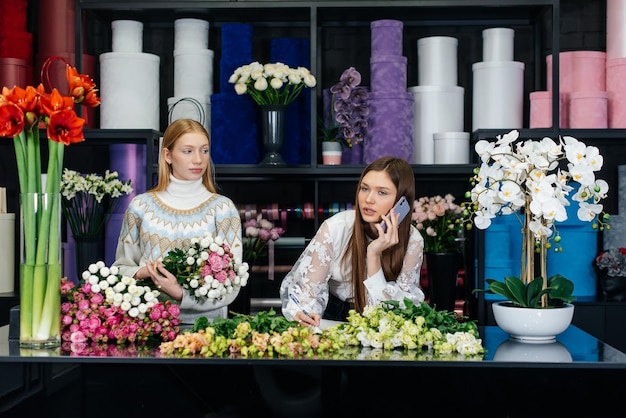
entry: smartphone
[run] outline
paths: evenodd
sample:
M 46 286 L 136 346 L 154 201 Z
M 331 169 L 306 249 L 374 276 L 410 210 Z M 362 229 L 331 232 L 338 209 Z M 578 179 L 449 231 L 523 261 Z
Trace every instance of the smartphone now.
M 393 208 L 394 213 L 400 214 L 399 223 L 403 220 L 410 211 L 411 207 L 405 196 L 402 196 L 396 203 Z M 386 222 L 383 220 L 380 224 L 384 232 L 386 232 L 387 228 Z

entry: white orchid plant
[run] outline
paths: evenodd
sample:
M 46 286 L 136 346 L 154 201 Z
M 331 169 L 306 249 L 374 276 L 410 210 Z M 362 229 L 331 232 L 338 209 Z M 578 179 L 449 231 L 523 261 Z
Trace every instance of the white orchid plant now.
M 606 181 L 596 178 L 595 173 L 602 168 L 603 160 L 597 147 L 587 145 L 571 136 L 560 137 L 558 141 L 545 137 L 540 140 L 523 140 L 518 142 L 519 131 L 513 130 L 506 134 L 497 136 L 495 142 L 481 140 L 476 143 L 475 149 L 481 160 L 481 166 L 475 169 L 471 182 L 473 187 L 466 196 L 471 201 L 465 203 L 464 220 L 467 229 L 471 229 L 473 223 L 479 229 L 486 230 L 497 216 L 515 214 L 522 224 L 523 243 L 522 248 L 523 257 L 520 277 L 507 277 L 504 282 L 486 278 L 489 293 L 496 293 L 520 305 L 529 307 L 548 306 L 551 298 L 567 302 L 572 300 L 573 284 L 559 274 L 547 279 L 546 250 L 554 245 L 554 251 L 562 251 L 561 238 L 555 223 L 565 221 L 568 217 L 565 207 L 571 204 L 567 197 L 578 203 L 577 217 L 582 221 L 591 222 L 594 229 L 611 228 L 608 224 L 609 215 L 603 211 L 602 199 L 606 198 L 609 187 Z M 534 283 L 534 252 L 539 252 L 542 279 Z
M 287 65 L 281 62 L 262 64 L 256 61 L 249 64 L 238 67 L 229 78 L 229 83 L 234 84 L 235 91 L 238 95 L 249 94 L 252 99 L 259 105 L 288 105 L 298 97 L 305 87 L 313 88 L 317 83 L 316 79 L 307 68 L 303 67 L 291 68 Z

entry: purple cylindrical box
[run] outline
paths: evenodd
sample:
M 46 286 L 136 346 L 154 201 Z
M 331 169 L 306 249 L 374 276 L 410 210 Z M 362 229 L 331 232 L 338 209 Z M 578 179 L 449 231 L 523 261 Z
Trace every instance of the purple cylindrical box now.
M 374 92 L 406 92 L 407 86 L 407 57 L 394 55 L 379 55 L 370 57 L 371 89 Z
M 403 31 L 403 23 L 402 21 L 386 19 L 370 22 L 371 34 L 371 56 L 374 57 L 378 55 L 402 55 Z
M 371 92 L 368 97 L 368 102 L 370 113 L 364 149 L 364 163 L 368 164 L 381 157 L 389 155 L 401 158 L 410 163 L 412 162 L 413 154 L 413 95 L 407 92 L 399 93 L 389 93 Z

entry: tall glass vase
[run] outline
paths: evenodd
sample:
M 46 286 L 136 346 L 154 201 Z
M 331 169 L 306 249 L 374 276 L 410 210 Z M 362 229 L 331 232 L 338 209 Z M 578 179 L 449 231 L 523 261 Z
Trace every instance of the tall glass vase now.
M 28 348 L 52 348 L 60 345 L 60 281 L 62 273 L 61 262 L 61 214 L 59 193 L 20 193 L 21 238 L 20 287 L 19 291 L 20 301 L 20 346 Z
M 285 162 L 280 153 L 283 145 L 284 137 L 284 128 L 285 112 L 286 106 L 282 105 L 260 105 L 261 115 L 261 121 L 263 144 L 266 153 L 260 164 L 265 165 L 283 165 Z

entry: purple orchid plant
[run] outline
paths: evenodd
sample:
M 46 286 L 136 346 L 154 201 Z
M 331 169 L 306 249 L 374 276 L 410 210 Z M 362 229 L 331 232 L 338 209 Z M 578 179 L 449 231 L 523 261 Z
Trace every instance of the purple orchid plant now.
M 321 140 L 330 142 L 335 141 L 340 142 L 344 147 L 351 148 L 353 145 L 361 143 L 364 139 L 367 126 L 367 118 L 369 114 L 369 109 L 367 105 L 367 97 L 368 93 L 366 87 L 360 86 L 361 80 L 361 74 L 354 67 L 350 67 L 343 72 L 338 82 L 329 89 L 332 95 L 331 102 L 331 126 L 327 128 L 321 119 Z

